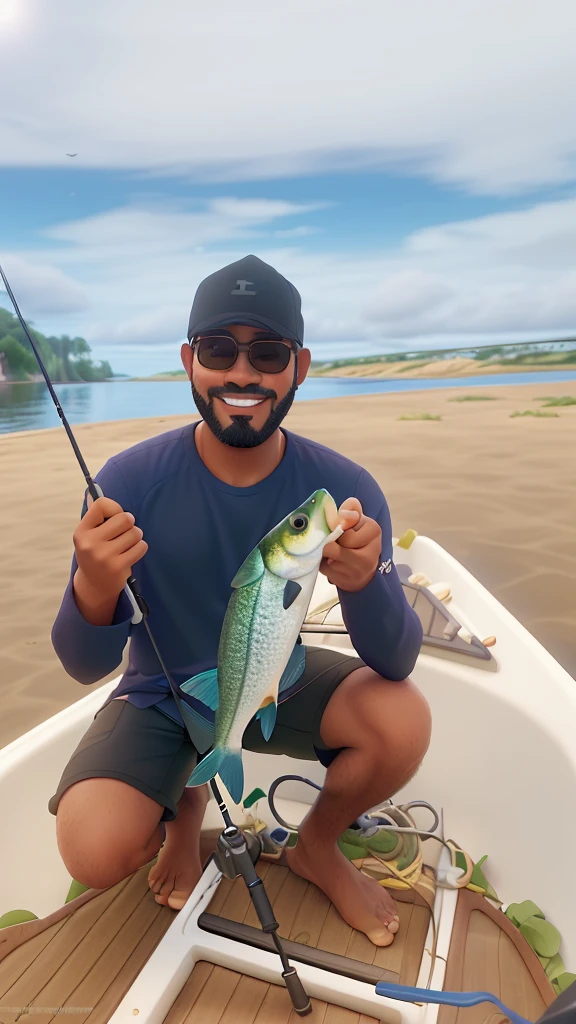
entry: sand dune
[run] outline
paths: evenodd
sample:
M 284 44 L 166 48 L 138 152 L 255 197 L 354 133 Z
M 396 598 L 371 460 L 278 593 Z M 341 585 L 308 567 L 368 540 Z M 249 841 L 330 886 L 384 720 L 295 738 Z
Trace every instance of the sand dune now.
M 576 383 L 506 386 L 361 396 L 296 403 L 286 421 L 288 428 L 336 449 L 365 467 L 377 478 L 389 502 L 395 536 L 411 526 L 446 547 L 517 617 L 569 672 L 576 677 L 574 630 L 576 619 L 576 476 L 573 465 L 576 448 L 576 406 L 557 408 L 558 418 L 509 417 L 512 412 L 540 408 L 539 395 L 576 395 Z M 3 694 L 0 747 L 91 691 L 66 675 L 51 646 L 50 632 L 69 575 L 73 531 L 79 519 L 85 483 L 62 426 L 55 429 L 0 436 L 0 559 L 2 582 L 0 597 L 0 673 Z M 190 415 L 77 426 L 73 430 L 93 475 L 110 456 L 135 443 L 197 418 L 192 404 Z M 399 417 L 424 412 L 443 417 L 440 421 L 399 421 Z M 469 394 L 494 396 L 494 401 L 457 402 L 453 399 Z

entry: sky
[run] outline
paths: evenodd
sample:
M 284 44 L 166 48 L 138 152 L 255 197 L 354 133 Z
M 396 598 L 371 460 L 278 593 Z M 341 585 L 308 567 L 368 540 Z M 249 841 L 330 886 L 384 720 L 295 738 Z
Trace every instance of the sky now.
M 315 359 L 576 335 L 576 60 L 576 8 L 570 0 L 355 0 L 219 1 L 215 6 L 196 0 L 106 0 L 84 5 L 75 0 L 0 0 L 0 259 L 26 320 L 46 334 L 84 336 L 95 360 L 107 359 L 115 372 L 140 375 L 178 368 L 195 289 L 208 274 L 253 252 L 295 284 L 302 297 L 306 344 Z M 0 291 L 0 306 L 11 308 L 7 293 Z

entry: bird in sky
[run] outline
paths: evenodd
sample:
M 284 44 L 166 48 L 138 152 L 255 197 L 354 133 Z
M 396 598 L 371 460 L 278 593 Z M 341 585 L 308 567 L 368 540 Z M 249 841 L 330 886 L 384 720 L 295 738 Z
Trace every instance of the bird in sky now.
M 67 153 L 66 155 L 69 157 L 74 157 L 78 154 L 76 153 Z

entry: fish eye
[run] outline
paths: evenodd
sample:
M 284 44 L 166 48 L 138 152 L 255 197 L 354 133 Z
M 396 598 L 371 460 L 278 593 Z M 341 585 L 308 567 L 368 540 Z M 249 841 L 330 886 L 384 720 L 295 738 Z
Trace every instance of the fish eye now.
M 306 514 L 298 513 L 290 517 L 290 524 L 293 528 L 299 532 L 303 531 L 308 525 L 309 520 Z

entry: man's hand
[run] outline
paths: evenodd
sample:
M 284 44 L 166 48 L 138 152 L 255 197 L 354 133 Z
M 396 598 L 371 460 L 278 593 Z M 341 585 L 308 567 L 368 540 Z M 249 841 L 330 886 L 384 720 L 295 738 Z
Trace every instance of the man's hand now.
M 345 500 L 340 507 L 339 512 L 341 523 L 345 532 L 338 539 L 327 544 L 324 548 L 320 570 L 327 578 L 330 583 L 345 591 L 353 592 L 361 590 L 371 581 L 377 569 L 381 551 L 382 533 L 378 523 L 363 514 L 361 503 L 357 498 L 352 497 Z

